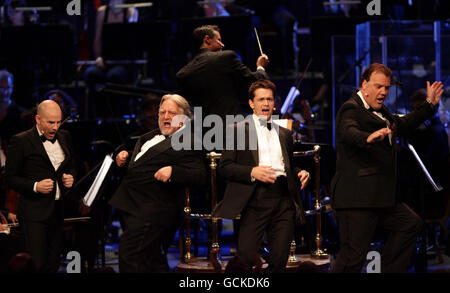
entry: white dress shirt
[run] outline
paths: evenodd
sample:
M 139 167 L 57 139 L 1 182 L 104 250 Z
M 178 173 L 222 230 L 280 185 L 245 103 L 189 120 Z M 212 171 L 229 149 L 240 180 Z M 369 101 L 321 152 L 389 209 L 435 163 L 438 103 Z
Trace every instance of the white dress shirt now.
M 155 135 L 153 138 L 147 141 L 142 145 L 140 150 L 138 154 L 136 156 L 134 161 L 136 162 L 139 158 L 147 152 L 147 150 L 159 143 L 165 140 L 167 138 L 163 135 Z
M 267 127 L 260 124 L 260 119 L 257 115 L 253 114 L 257 136 L 258 142 L 258 146 L 259 166 L 271 166 L 271 170 L 275 171 L 277 177 L 280 176 L 286 176 L 285 166 L 282 153 L 281 146 L 278 133 L 273 125 L 270 132 Z M 272 120 L 268 121 L 268 122 L 273 124 Z
M 54 144 L 51 141 L 47 140 L 46 141 L 42 143 L 50 160 L 55 170 L 56 171 L 64 160 L 65 156 L 61 146 L 57 139 Z M 56 183 L 56 189 L 55 200 L 59 200 L 60 198 L 60 189 L 57 181 Z M 36 188 L 37 182 L 35 182 L 33 189 L 33 191 L 37 193 L 37 189 Z M 36 126 L 37 131 L 40 136 L 43 135 Z
M 142 145 L 140 150 L 138 154 L 136 156 L 134 161 L 136 162 L 139 158 L 147 152 L 150 148 L 163 141 L 166 139 L 166 136 L 165 136 L 161 134 L 160 135 L 156 135 L 151 139 L 147 141 Z M 176 133 L 183 130 L 186 126 L 186 124 L 183 125 L 183 126 L 173 133 L 167 136 L 168 137 L 170 137 Z

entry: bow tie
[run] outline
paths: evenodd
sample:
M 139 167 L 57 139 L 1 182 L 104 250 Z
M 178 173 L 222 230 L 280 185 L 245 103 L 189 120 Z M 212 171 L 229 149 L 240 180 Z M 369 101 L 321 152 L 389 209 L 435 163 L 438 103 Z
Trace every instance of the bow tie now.
M 381 108 L 378 110 L 375 109 L 371 107 L 369 107 L 368 111 L 369 109 L 369 111 L 381 113 L 382 112 L 382 108 Z
M 261 126 L 264 127 L 266 127 L 270 132 L 272 125 L 272 123 L 270 122 L 265 121 L 267 120 L 262 120 L 260 119 L 259 121 Z
M 165 135 L 161 133 L 161 134 L 158 135 L 160 136 L 164 136 L 165 140 L 166 139 L 170 137 L 169 135 Z
M 54 144 L 56 140 L 56 136 L 52 139 L 48 139 L 44 136 L 46 135 L 41 135 L 40 137 L 42 141 L 43 142 L 47 141 L 47 140 L 51 142 L 53 144 Z

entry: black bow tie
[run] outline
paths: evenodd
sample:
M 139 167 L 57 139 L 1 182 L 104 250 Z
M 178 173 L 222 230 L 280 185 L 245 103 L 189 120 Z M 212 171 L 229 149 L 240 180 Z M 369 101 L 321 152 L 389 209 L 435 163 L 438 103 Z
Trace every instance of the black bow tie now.
M 40 137 L 42 141 L 43 142 L 47 141 L 47 140 L 51 142 L 52 144 L 55 143 L 56 139 L 56 135 L 53 139 L 48 139 L 44 136 L 46 135 L 41 135 Z
M 381 108 L 377 110 L 371 107 L 369 107 L 368 111 L 369 109 L 369 111 L 381 113 L 382 109 L 383 108 Z
M 165 137 L 165 139 L 166 139 L 170 137 L 170 135 L 165 135 L 161 133 L 159 134 Z
M 265 121 L 267 120 L 261 120 L 260 118 L 259 122 L 260 120 L 260 125 L 264 127 L 268 127 L 267 128 L 270 132 L 272 125 L 272 123 L 270 122 Z

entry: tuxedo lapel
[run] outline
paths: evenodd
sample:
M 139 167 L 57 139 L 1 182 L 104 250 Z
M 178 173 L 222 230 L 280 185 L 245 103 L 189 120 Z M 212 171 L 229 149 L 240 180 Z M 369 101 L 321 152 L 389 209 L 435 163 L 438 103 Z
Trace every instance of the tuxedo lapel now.
M 70 160 L 70 153 L 65 139 L 63 139 L 63 135 L 58 132 L 57 131 L 56 136 L 57 140 L 63 151 L 64 155 L 64 160 L 61 164 L 58 169 L 63 168 Z
M 285 166 L 285 170 L 289 170 L 291 169 L 289 157 L 287 147 L 287 141 L 289 133 L 288 131 L 284 131 L 281 126 L 278 126 L 274 128 L 277 130 L 281 148 L 282 152 L 283 159 Z
M 30 130 L 31 132 L 31 140 L 33 147 L 34 148 L 35 148 L 49 165 L 53 168 L 53 166 L 47 153 L 44 147 L 41 139 L 39 135 L 36 127 L 34 127 Z
M 140 152 L 142 145 L 146 143 L 146 142 L 154 137 L 160 133 L 158 129 L 144 135 L 140 138 L 136 144 L 129 166 L 131 168 L 140 164 L 160 154 L 170 148 L 171 148 L 171 138 L 167 138 L 159 143 L 153 146 L 149 149 L 135 162 L 136 155 Z
M 136 143 L 135 147 L 133 151 L 129 166 L 130 168 L 133 164 L 134 166 L 135 158 L 140 151 L 141 148 L 144 143 L 155 136 L 157 132 L 156 130 L 149 132 L 140 137 Z
M 372 120 L 384 125 L 385 123 L 385 121 L 378 116 L 369 109 L 365 108 L 364 104 L 361 99 L 361 98 L 357 93 L 353 93 L 352 97 L 361 108 L 362 109 L 368 113 L 367 118 L 367 119 Z M 388 112 L 385 106 L 383 104 L 381 111 L 382 115 L 390 121 L 391 117 L 391 115 L 389 115 L 388 118 L 386 114 L 385 116 L 385 112 Z M 382 126 L 383 125 L 379 126 L 382 127 Z
M 250 145 L 250 132 L 253 133 L 254 133 L 254 137 L 257 141 L 256 140 L 256 145 L 258 145 L 258 139 L 255 125 L 254 120 L 251 115 L 250 117 L 249 115 L 249 123 L 245 123 L 245 127 L 247 140 L 246 144 Z M 256 165 L 257 167 L 259 164 L 259 159 L 258 150 L 258 146 L 256 150 L 250 150 L 251 153 L 253 158 Z
M 166 138 L 166 139 L 153 146 L 149 149 L 146 152 L 141 158 L 140 157 L 136 163 L 137 164 L 147 161 L 154 157 L 171 148 L 171 138 Z

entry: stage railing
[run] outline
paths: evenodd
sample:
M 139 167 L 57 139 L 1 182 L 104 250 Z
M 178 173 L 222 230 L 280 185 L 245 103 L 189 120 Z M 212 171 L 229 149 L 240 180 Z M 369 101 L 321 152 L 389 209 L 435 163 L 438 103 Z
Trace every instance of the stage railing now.
M 218 237 L 218 221 L 222 218 L 214 217 L 210 214 L 204 214 L 194 213 L 191 208 L 190 190 L 186 187 L 185 194 L 185 206 L 184 210 L 185 214 L 185 243 L 186 251 L 184 258 L 184 263 L 193 263 L 197 262 L 197 258 L 195 258 L 191 252 L 192 241 L 191 236 L 191 219 L 203 219 L 212 221 L 212 243 L 209 256 L 209 262 L 208 267 L 218 269 L 221 265 L 219 258 L 220 247 Z M 306 211 L 306 215 L 316 215 L 316 237 L 315 235 L 316 250 L 310 254 L 312 258 L 325 258 L 329 256 L 321 249 L 322 238 L 321 231 L 321 215 L 322 207 L 320 195 L 320 146 L 316 144 L 312 150 L 294 152 L 294 157 L 314 157 L 315 169 L 315 205 L 314 210 Z M 217 183 L 217 167 L 221 154 L 214 152 L 209 152 L 206 156 L 209 161 L 209 166 L 211 170 L 210 182 L 211 184 L 211 212 L 216 208 L 218 196 Z M 292 240 L 288 265 L 298 264 L 298 262 L 295 256 L 295 251 L 296 245 L 295 240 Z M 234 219 L 240 219 L 239 215 Z
M 328 258 L 328 254 L 325 253 L 322 249 L 322 240 L 323 240 L 321 231 L 322 227 L 322 205 L 320 193 L 320 159 L 321 161 L 320 152 L 321 148 L 319 145 L 315 145 L 313 150 L 306 151 L 302 151 L 294 152 L 294 157 L 313 157 L 314 161 L 315 183 L 315 202 L 314 209 L 305 211 L 305 215 L 309 216 L 316 215 L 316 233 L 315 238 L 316 250 L 311 253 L 311 257 L 317 259 Z M 295 252 L 296 244 L 294 239 L 291 243 L 290 254 L 288 264 L 294 264 L 299 263 L 295 256 Z

